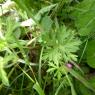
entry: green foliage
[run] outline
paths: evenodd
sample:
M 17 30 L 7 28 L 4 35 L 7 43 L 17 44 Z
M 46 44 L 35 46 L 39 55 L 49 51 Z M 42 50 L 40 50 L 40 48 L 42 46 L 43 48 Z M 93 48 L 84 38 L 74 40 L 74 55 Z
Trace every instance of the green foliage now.
M 94 62 L 95 62 L 94 57 L 95 49 L 95 39 L 94 37 L 95 33 L 94 29 L 95 19 L 94 20 L 95 14 L 95 0 L 1 0 L 0 3 L 3 2 L 0 6 L 0 81 L 0 94 L 9 95 L 9 94 L 16 95 L 58 95 L 95 95 L 95 83 L 94 72 L 95 67 Z M 6 85 L 6 89 L 4 86 L 2 85 Z M 21 24 L 24 23 L 24 25 Z
M 81 82 L 89 89 L 90 89 L 95 92 L 94 86 L 93 88 L 90 83 L 91 82 L 89 82 L 84 78 L 82 77 L 84 76 L 82 76 L 77 72 L 73 70 L 70 71 L 71 75 L 72 75 Z
M 57 5 L 55 4 L 51 5 L 50 5 L 43 8 L 39 10 L 37 14 L 35 15 L 35 19 L 38 21 L 40 21 L 42 17 L 43 15 L 44 17 L 44 14 L 48 12 L 49 13 L 51 9 L 55 7 Z
M 88 42 L 87 49 L 87 63 L 90 67 L 95 68 L 95 40 L 92 40 Z
M 43 17 L 41 24 L 42 27 L 44 31 L 49 31 L 51 29 L 53 21 L 51 20 L 49 16 L 44 16 L 46 17 Z
M 93 73 L 91 77 L 90 75 L 89 81 L 91 84 L 94 89 L 95 87 L 95 76 L 93 76 Z
M 2 51 L 6 49 L 7 48 L 7 44 L 6 41 L 1 39 L 0 42 L 0 51 Z
M 3 84 L 7 86 L 9 86 L 9 82 L 7 76 L 7 75 L 4 69 L 4 60 L 0 55 L 0 79 L 1 79 Z
M 75 86 L 76 84 L 76 88 L 78 95 L 82 94 L 80 95 L 93 95 L 95 94 L 91 91 L 78 81 L 77 80 Z
M 90 90 L 83 85 L 83 84 L 78 81 L 75 81 L 76 85 L 75 83 L 78 94 L 78 95 L 82 94 L 80 95 L 94 95 L 95 93 Z M 87 76 L 89 77 L 88 80 L 90 83 L 90 85 L 94 86 L 92 87 L 95 88 L 95 76 L 92 75 L 94 74 Z
M 1 3 L 5 0 L 0 0 L 0 4 Z
M 48 32 L 43 32 L 40 39 L 42 39 L 42 43 L 45 48 L 43 56 L 43 59 L 51 62 L 55 62 L 53 63 L 58 65 L 57 66 L 61 63 L 59 62 L 63 60 L 63 63 L 75 61 L 77 61 L 77 55 L 75 54 L 78 49 L 79 49 L 79 44 L 80 46 L 81 42 L 76 36 L 74 31 L 70 29 L 67 29 L 66 26 L 61 26 L 58 30 L 52 31 L 52 30 Z
M 57 78 L 60 79 L 62 75 L 62 71 L 63 67 L 60 67 L 63 65 L 69 62 L 77 61 L 77 55 L 73 54 L 79 49 L 80 42 L 81 43 L 79 39 L 77 38 L 75 38 L 75 34 L 74 31 L 71 30 L 66 28 L 67 27 L 63 26 L 58 30 L 48 32 L 42 33 L 41 37 L 43 45 L 45 49 L 44 50 L 43 56 L 43 60 L 45 60 L 49 63 L 49 67 L 50 67 L 48 70 L 48 72 L 53 73 L 55 72 L 54 76 L 55 76 L 59 77 Z
M 36 82 L 33 87 L 38 93 L 40 95 L 45 95 L 38 82 Z
M 95 21 L 95 0 L 84 0 L 72 8 L 74 9 L 74 10 L 72 14 L 75 21 L 75 26 L 77 27 L 77 31 L 78 30 L 80 35 L 85 36 L 93 32 L 95 32 L 94 30 L 95 26 L 94 27 Z

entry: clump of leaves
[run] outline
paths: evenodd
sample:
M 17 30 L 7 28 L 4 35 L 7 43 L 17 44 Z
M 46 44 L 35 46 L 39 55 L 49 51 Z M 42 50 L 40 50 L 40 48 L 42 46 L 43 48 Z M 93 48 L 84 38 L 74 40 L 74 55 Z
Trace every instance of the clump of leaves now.
M 48 62 L 49 63 L 49 67 L 50 67 L 48 70 L 48 72 L 54 73 L 52 72 L 56 71 L 55 76 L 58 76 L 56 77 L 60 78 L 62 74 L 60 73 L 63 71 L 63 67 L 62 69 L 63 65 L 64 65 L 69 62 L 72 62 L 77 61 L 77 55 L 75 54 L 79 48 L 79 46 L 81 43 L 81 42 L 77 36 L 76 35 L 75 31 L 72 30 L 67 28 L 65 25 L 62 26 L 58 29 L 47 32 L 43 32 L 41 36 L 42 44 L 43 48 L 44 46 L 43 57 L 42 55 L 43 60 Z

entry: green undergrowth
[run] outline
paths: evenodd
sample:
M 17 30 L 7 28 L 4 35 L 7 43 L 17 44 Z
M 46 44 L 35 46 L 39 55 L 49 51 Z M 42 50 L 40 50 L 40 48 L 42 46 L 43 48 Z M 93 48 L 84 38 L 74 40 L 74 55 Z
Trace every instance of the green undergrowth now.
M 56 95 L 95 95 L 95 36 L 95 18 L 95 0 L 0 0 L 0 95 Z

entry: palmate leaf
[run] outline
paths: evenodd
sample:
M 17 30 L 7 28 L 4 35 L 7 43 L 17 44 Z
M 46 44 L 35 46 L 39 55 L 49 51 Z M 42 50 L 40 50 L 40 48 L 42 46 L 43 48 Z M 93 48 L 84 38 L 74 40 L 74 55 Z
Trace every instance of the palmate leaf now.
M 58 66 L 58 62 L 59 62 L 61 58 L 61 54 L 58 52 L 57 48 L 53 49 L 55 48 L 51 49 L 53 48 L 49 49 L 48 48 L 46 52 L 44 52 L 43 56 L 43 60 L 47 60 L 52 61 Z
M 43 56 L 43 60 L 52 61 L 53 61 L 53 62 L 58 64 L 59 62 L 63 60 L 63 62 L 76 61 L 77 61 L 77 55 L 75 55 L 76 52 L 79 48 L 80 43 L 81 45 L 81 41 L 76 37 L 75 36 L 75 32 L 71 30 L 66 28 L 66 26 L 61 26 L 59 30 L 48 32 L 42 33 L 42 37 L 41 35 L 42 39 L 41 37 L 43 43 L 42 46 L 43 44 L 45 48 L 44 51 Z
M 60 80 L 63 74 L 62 70 L 63 72 L 62 68 L 63 69 L 62 67 L 57 65 L 58 64 L 54 64 L 51 62 L 49 62 L 49 66 L 50 68 L 46 71 L 49 73 L 54 75 L 55 78 L 56 76 L 58 80 Z
M 95 26 L 95 0 L 83 0 L 82 2 L 78 4 L 74 7 L 74 12 L 73 10 L 72 16 L 75 21 L 75 24 L 80 34 L 80 35 L 85 36 L 89 34 L 91 32 L 95 32 L 94 30 L 95 28 L 94 24 Z
M 81 43 L 81 41 L 76 37 L 75 32 L 70 29 L 67 29 L 66 26 L 61 26 L 59 29 L 54 31 L 55 30 L 48 32 L 50 31 L 46 32 L 42 32 L 41 38 L 39 39 L 43 40 L 40 42 L 42 42 L 42 46 L 44 47 L 43 55 L 42 56 L 42 60 L 48 63 L 49 68 L 48 68 L 47 72 L 51 74 L 53 74 L 53 76 L 59 80 L 61 79 L 62 75 L 64 75 L 65 74 L 63 70 L 63 67 L 66 63 L 71 62 L 77 61 L 77 55 L 75 54 L 79 48 L 79 46 Z M 72 90 L 73 92 L 73 89 Z

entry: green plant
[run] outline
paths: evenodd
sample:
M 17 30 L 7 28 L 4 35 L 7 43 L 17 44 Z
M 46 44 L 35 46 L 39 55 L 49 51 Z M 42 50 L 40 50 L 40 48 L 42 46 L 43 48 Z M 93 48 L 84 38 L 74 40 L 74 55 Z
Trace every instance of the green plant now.
M 76 36 L 75 32 L 70 29 L 67 29 L 66 26 L 61 26 L 57 31 L 57 28 L 54 32 L 54 30 L 48 31 L 43 32 L 40 39 L 42 40 L 42 46 L 44 47 L 43 56 L 43 60 L 45 60 L 49 63 L 50 67 L 54 67 L 59 68 L 60 71 L 62 69 L 59 67 L 65 65 L 70 62 L 72 63 L 76 61 L 77 61 L 77 55 L 75 54 L 78 49 L 79 49 L 79 44 L 80 46 L 81 42 Z M 49 68 L 48 72 L 52 72 Z
M 34 0 L 5 0 L 7 1 L 1 0 L 0 3 L 3 2 L 0 6 L 0 81 L 0 95 L 2 94 L 6 95 L 10 94 L 15 95 L 61 95 L 84 95 L 86 94 L 91 95 L 95 95 L 95 88 L 94 83 L 95 85 L 94 71 L 95 67 L 94 63 L 95 55 L 94 57 L 95 45 L 94 47 L 95 42 L 94 23 L 95 23 L 94 18 L 94 14 L 95 0 Z

